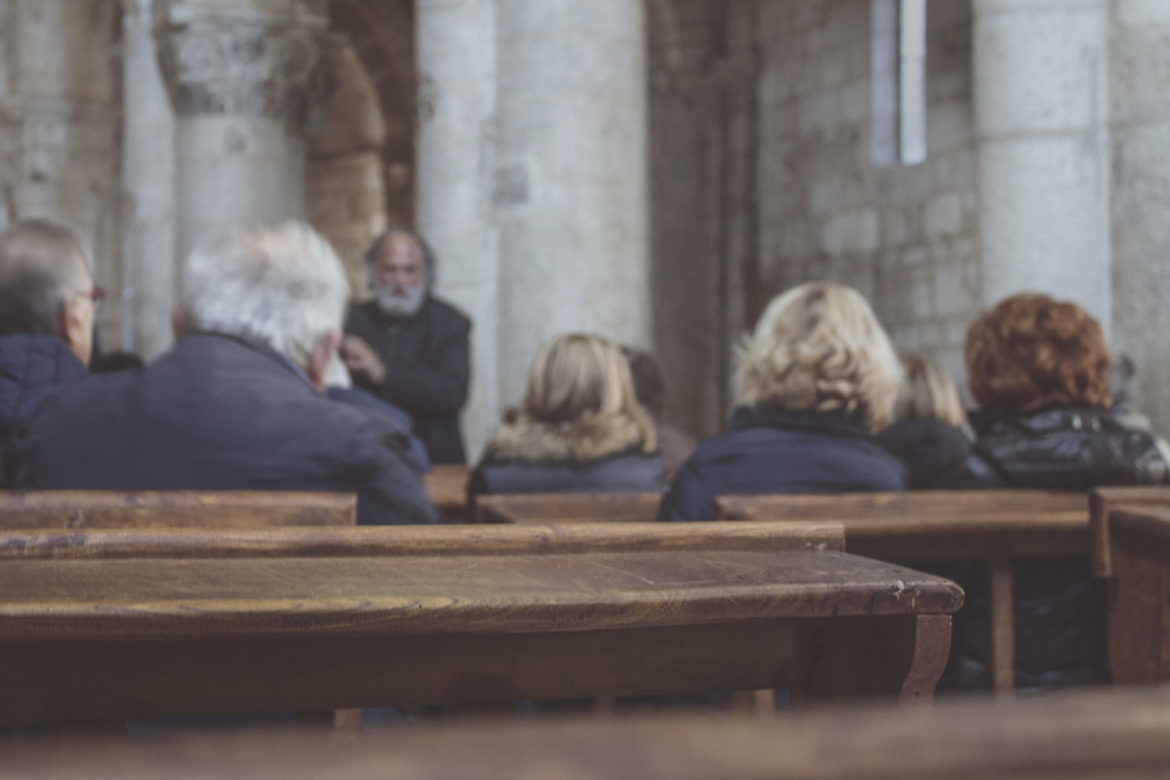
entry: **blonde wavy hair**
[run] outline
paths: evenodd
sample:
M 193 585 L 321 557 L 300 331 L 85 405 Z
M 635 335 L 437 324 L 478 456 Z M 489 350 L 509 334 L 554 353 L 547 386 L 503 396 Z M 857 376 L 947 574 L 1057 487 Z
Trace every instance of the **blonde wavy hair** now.
M 955 381 L 933 361 L 924 356 L 915 354 L 902 357 L 904 376 L 895 406 L 894 415 L 897 421 L 921 419 L 933 420 L 966 430 L 970 429 Z
M 887 335 L 864 298 L 850 287 L 830 282 L 813 282 L 794 287 L 772 300 L 760 318 L 754 333 L 744 339 L 737 353 L 733 380 L 736 404 L 749 406 L 772 405 L 790 410 L 837 411 L 849 414 L 860 413 L 869 429 L 877 431 L 891 423 L 902 372 L 899 361 Z
M 637 401 L 627 360 L 618 345 L 600 336 L 581 333 L 572 333 L 559 336 L 542 347 L 535 358 L 530 369 L 526 394 L 520 413 L 536 421 L 551 425 L 574 423 L 591 418 L 601 418 L 612 415 L 623 415 L 633 420 L 642 432 L 642 450 L 647 453 L 655 452 L 657 447 L 654 423 L 648 413 Z

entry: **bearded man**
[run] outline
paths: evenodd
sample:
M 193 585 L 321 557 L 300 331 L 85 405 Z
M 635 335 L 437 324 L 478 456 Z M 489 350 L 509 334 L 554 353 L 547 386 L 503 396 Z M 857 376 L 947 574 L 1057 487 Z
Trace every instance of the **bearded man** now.
M 465 454 L 458 415 L 466 400 L 470 375 L 469 360 L 470 321 L 464 314 L 431 294 L 436 269 L 433 256 L 421 237 L 400 228 L 391 228 L 376 238 L 365 256 L 369 284 L 374 296 L 370 302 L 352 307 L 347 319 L 341 353 L 355 383 L 383 399 L 404 409 L 413 418 L 415 434 L 425 443 L 433 463 L 465 463 Z

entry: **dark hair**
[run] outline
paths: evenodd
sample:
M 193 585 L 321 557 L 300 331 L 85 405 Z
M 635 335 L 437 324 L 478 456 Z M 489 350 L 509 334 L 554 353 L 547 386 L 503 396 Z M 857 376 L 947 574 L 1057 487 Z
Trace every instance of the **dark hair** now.
M 383 243 L 393 235 L 405 235 L 411 237 L 421 249 L 423 262 L 426 271 L 425 280 L 425 286 L 428 291 L 432 289 L 436 276 L 436 259 L 428 243 L 417 233 L 402 226 L 390 226 L 375 237 L 363 255 L 368 277 L 373 280 L 373 269 L 378 259 L 378 253 Z
M 64 297 L 57 279 L 51 274 L 40 269 L 25 268 L 0 279 L 0 335 L 30 334 L 61 336 L 60 313 Z
M 628 362 L 636 396 L 639 403 L 653 415 L 658 416 L 663 412 L 665 396 L 665 387 L 659 366 L 655 358 L 647 352 L 623 345 L 622 350 Z
M 1048 407 L 1089 406 L 1109 407 L 1111 403 L 1108 382 L 1110 356 L 1100 324 L 1079 305 L 1038 294 L 1018 294 L 1004 300 L 976 320 L 968 329 L 964 351 L 970 387 L 975 398 L 986 409 L 999 409 L 1027 414 Z

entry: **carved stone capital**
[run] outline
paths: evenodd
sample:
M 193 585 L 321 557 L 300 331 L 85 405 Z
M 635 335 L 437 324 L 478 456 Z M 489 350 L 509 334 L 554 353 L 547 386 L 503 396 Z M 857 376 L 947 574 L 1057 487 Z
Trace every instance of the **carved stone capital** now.
M 335 84 L 336 41 L 322 25 L 252 16 L 246 18 L 208 15 L 180 20 L 167 19 L 156 30 L 160 64 L 175 111 L 180 116 L 209 115 L 242 115 L 281 119 L 293 127 L 302 127 L 311 111 L 326 101 Z

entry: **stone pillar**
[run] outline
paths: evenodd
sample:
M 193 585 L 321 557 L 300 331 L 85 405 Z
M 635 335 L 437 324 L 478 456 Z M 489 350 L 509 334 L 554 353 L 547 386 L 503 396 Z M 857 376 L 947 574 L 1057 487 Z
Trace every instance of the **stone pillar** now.
M 1130 353 L 1137 367 L 1136 407 L 1151 417 L 1156 431 L 1165 436 L 1170 430 L 1170 341 L 1165 337 L 1170 330 L 1170 221 L 1167 217 L 1167 203 L 1170 196 L 1170 103 L 1166 99 L 1165 74 L 1170 67 L 1170 3 L 1159 0 L 1112 0 L 1110 68 L 1113 172 L 1114 350 Z
M 171 316 L 176 290 L 174 229 L 175 159 L 175 121 L 158 64 L 152 32 L 154 0 L 123 0 L 123 98 L 122 166 L 124 191 L 123 214 L 123 297 L 125 304 L 124 344 L 149 360 L 166 350 L 171 342 Z
M 160 60 L 177 118 L 176 241 L 180 261 L 193 247 L 249 224 L 305 216 L 305 124 L 310 111 L 327 96 L 331 79 L 328 69 L 325 4 L 319 0 L 240 0 L 231 4 L 216 0 L 163 0 L 157 32 Z
M 495 29 L 493 0 L 417 0 L 415 17 L 419 83 L 419 124 L 417 140 L 416 210 L 418 230 L 432 246 L 438 259 L 437 292 L 457 305 L 472 318 L 472 387 L 462 420 L 470 457 L 475 457 L 498 422 L 500 414 L 498 328 L 498 258 L 495 232 L 491 222 L 487 183 L 492 157 L 492 118 L 495 96 Z
M 982 302 L 987 306 L 1014 292 L 1034 289 L 1078 302 L 1110 328 L 1111 316 L 1107 61 L 1105 0 L 975 0 L 973 42 L 974 102 L 979 178 L 978 202 Z
M 500 240 L 499 344 L 500 398 L 505 405 L 517 402 L 524 392 L 528 367 L 539 345 L 558 333 L 573 330 L 595 331 L 625 343 L 647 347 L 650 337 L 647 177 L 647 94 L 643 3 L 624 0 L 497 0 L 496 150 L 491 188 Z

